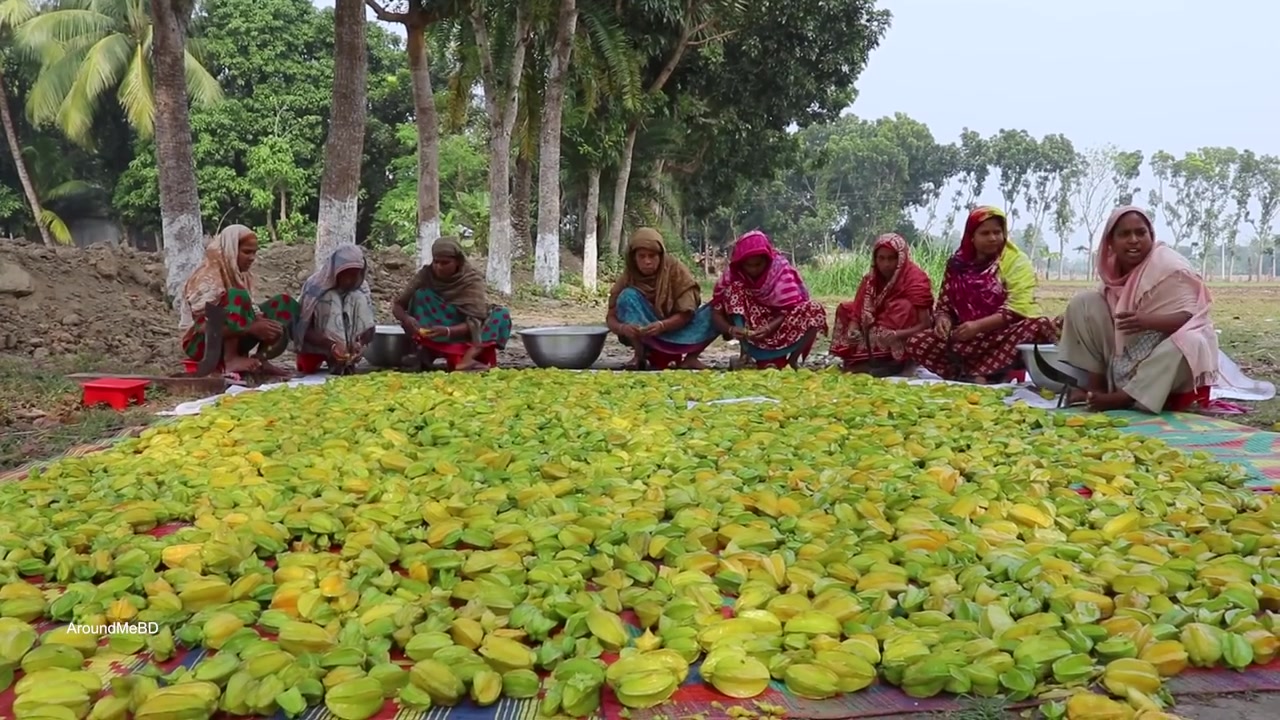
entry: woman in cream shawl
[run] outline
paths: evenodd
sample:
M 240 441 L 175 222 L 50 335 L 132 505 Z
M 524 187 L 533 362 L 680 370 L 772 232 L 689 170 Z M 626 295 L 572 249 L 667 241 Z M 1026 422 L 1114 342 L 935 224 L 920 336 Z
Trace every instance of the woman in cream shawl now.
M 1179 252 L 1155 240 L 1152 221 L 1142 209 L 1128 205 L 1114 210 L 1105 226 L 1097 257 L 1097 267 L 1102 287 L 1077 294 L 1068 304 L 1059 352 L 1062 361 L 1089 374 L 1088 389 L 1076 395 L 1093 410 L 1102 411 L 1137 407 L 1156 414 L 1166 409 L 1184 409 L 1195 401 L 1197 391 L 1206 390 L 1218 379 L 1218 347 L 1215 329 L 1209 317 L 1211 298 L 1203 280 Z
M 622 343 L 633 348 L 636 354 L 627 367 L 642 370 L 649 366 L 660 369 L 676 366 L 685 369 L 705 369 L 698 357 L 718 334 L 712 323 L 712 306 L 702 304 L 699 285 L 690 271 L 667 251 L 661 234 L 654 228 L 640 228 L 629 239 L 624 270 L 611 288 L 606 319 L 609 329 L 617 335 Z
M 287 330 L 299 315 L 301 305 L 287 294 L 276 295 L 256 307 L 253 301 L 254 281 L 252 269 L 258 250 L 257 238 L 253 231 L 242 225 L 230 225 L 208 243 L 203 260 L 186 282 L 182 295 L 180 328 L 184 353 L 199 364 L 196 374 L 207 375 L 216 371 L 231 373 L 260 373 L 278 376 L 288 376 L 288 371 L 273 366 L 270 362 L 288 347 Z
M 353 370 L 376 331 L 371 293 L 367 281 L 367 264 L 363 251 L 356 245 L 342 245 L 333 253 L 325 264 L 308 278 L 302 288 L 301 313 L 291 329 L 297 351 L 298 369 L 303 372 L 315 372 L 322 363 L 327 363 L 331 372 L 342 375 Z
M 444 358 L 449 368 L 457 370 L 478 371 L 497 366 L 497 350 L 504 349 L 513 331 L 509 310 L 489 303 L 484 275 L 468 261 L 461 245 L 454 238 L 446 237 L 436 241 L 432 248 L 432 263 L 420 269 L 413 280 L 393 303 L 392 312 L 407 334 L 416 340 L 422 361 L 429 366 L 438 358 Z

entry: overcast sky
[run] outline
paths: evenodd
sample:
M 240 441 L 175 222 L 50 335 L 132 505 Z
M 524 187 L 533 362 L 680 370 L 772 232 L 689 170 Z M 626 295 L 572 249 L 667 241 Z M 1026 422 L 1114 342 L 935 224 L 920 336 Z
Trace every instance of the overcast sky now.
M 878 5 L 894 13 L 891 27 L 858 83 L 860 95 L 851 111 L 870 119 L 901 111 L 929 125 L 938 141 L 951 142 L 965 126 L 988 136 L 1003 128 L 1022 128 L 1037 136 L 1063 132 L 1079 149 L 1113 143 L 1124 149 L 1163 150 L 1178 154 L 1203 146 L 1227 146 L 1280 155 L 1280 95 L 1272 79 L 1280 69 L 1280 3 L 1244 0 L 879 0 Z M 1000 201 L 993 181 L 981 200 Z M 332 6 L 332 0 L 313 0 L 321 7 Z M 1143 201 L 1150 183 L 1141 183 Z

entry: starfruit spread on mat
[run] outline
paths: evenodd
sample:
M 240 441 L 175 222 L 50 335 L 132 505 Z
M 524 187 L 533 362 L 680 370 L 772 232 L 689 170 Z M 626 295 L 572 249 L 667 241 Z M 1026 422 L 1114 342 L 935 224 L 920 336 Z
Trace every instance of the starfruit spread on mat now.
M 603 702 L 659 712 L 684 684 L 699 681 L 733 701 L 819 701 L 887 682 L 910 695 L 1055 696 L 1067 717 L 1170 717 L 1164 680 L 1190 667 L 1247 667 L 1274 658 L 1280 593 L 1276 506 L 1231 468 L 1119 429 L 1105 416 L 1065 415 L 1004 403 L 996 390 L 893 383 L 831 373 L 633 374 L 498 371 L 483 375 L 376 375 L 228 398 L 194 417 L 155 427 L 100 454 L 64 459 L 0 487 L 0 683 L 16 683 L 15 716 L 21 718 L 206 718 L 213 714 L 297 716 L 319 704 L 342 720 L 361 720 L 396 706 L 412 710 L 525 698 L 547 715 L 590 716 L 604 711 Z M 150 659 L 144 670 L 103 684 L 85 663 L 109 653 Z M 187 648 L 208 651 L 193 667 L 159 668 Z

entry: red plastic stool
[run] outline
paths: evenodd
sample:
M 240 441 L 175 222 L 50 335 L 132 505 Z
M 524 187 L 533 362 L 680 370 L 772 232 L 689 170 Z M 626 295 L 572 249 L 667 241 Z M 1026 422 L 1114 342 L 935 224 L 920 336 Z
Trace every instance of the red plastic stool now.
M 182 361 L 183 369 L 185 374 L 192 375 L 198 370 L 199 362 L 194 360 L 187 359 Z
M 103 378 L 91 381 L 82 384 L 83 392 L 83 404 L 89 408 L 103 402 L 118 411 L 123 411 L 128 407 L 130 400 L 140 404 L 145 403 L 145 389 L 151 381 L 120 378 Z

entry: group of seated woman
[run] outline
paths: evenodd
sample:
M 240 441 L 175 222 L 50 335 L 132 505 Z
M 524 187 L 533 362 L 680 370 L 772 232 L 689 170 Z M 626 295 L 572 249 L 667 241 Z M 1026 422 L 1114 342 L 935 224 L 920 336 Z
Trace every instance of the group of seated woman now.
M 1185 408 L 1202 397 L 1217 378 L 1217 339 L 1208 315 L 1211 302 L 1205 283 L 1181 254 L 1154 239 L 1153 223 L 1142 209 L 1129 206 L 1117 209 L 1106 224 L 1096 261 L 1102 289 L 1086 291 L 1072 299 L 1063 318 L 1045 317 L 1035 299 L 1036 275 L 1030 259 L 1008 238 L 1007 216 L 995 207 L 978 207 L 968 216 L 959 248 L 948 261 L 936 301 L 929 276 L 912 261 L 907 242 L 897 234 L 882 235 L 874 244 L 872 264 L 851 301 L 838 305 L 830 353 L 843 361 L 845 370 L 887 376 L 922 367 L 944 379 L 982 384 L 1005 381 L 1022 369 L 1019 345 L 1060 343 L 1059 358 L 1088 376 L 1083 389 L 1073 393 L 1072 402 L 1100 410 L 1136 407 L 1152 412 Z M 636 353 L 630 366 L 701 368 L 700 354 L 721 335 L 740 341 L 740 364 L 753 362 L 759 367 L 797 365 L 810 353 L 817 335 L 827 331 L 826 312 L 809 295 L 798 273 L 758 230 L 740 237 L 708 303 L 703 305 L 694 275 L 666 250 L 660 233 L 647 227 L 636 232 L 627 247 L 626 268 L 610 292 L 607 326 Z
M 1105 226 L 1096 261 L 1102 287 L 1077 294 L 1061 319 L 1043 315 L 1035 299 L 1036 276 L 1030 259 L 1009 240 L 1007 216 L 995 207 L 979 207 L 968 216 L 958 251 L 949 259 L 936 300 L 929 276 L 913 262 L 907 242 L 897 234 L 882 235 L 874 244 L 872 264 L 851 301 L 838 305 L 830 352 L 850 371 L 886 376 L 924 368 L 943 378 L 982 384 L 1006 380 L 1021 367 L 1019 344 L 1059 344 L 1059 357 L 1088 377 L 1072 400 L 1098 410 L 1138 407 L 1152 412 L 1187 406 L 1216 381 L 1218 350 L 1206 284 L 1182 255 L 1155 239 L 1152 221 L 1139 207 L 1118 207 Z M 701 353 L 720 336 L 739 341 L 740 353 L 733 366 L 796 367 L 810 355 L 818 335 L 828 333 L 826 310 L 810 296 L 799 273 L 760 230 L 739 237 L 709 302 L 703 303 L 698 279 L 668 250 L 659 231 L 642 227 L 629 238 L 624 269 L 609 293 L 607 325 L 635 353 L 628 367 L 702 369 Z M 300 298 L 280 294 L 254 306 L 252 266 L 257 254 L 257 237 L 246 227 L 233 224 L 210 242 L 204 260 L 185 286 L 182 323 L 184 352 L 205 371 L 288 374 L 270 363 L 293 342 L 301 371 L 314 371 L 324 364 L 337 374 L 351 371 L 376 332 L 365 258 L 358 246 L 341 246 L 303 285 Z M 484 275 L 469 262 L 460 244 L 446 237 L 433 245 L 432 259 L 393 302 L 390 309 L 427 364 L 443 359 L 452 370 L 481 370 L 495 365 L 513 330 L 509 310 L 489 304 Z
M 204 258 L 184 287 L 181 325 L 183 350 L 201 374 L 220 372 L 287 376 L 291 372 L 270 363 L 293 344 L 299 372 L 314 372 L 326 365 L 332 374 L 347 374 L 356 367 L 376 332 L 374 305 L 366 278 L 368 266 L 361 248 L 351 245 L 340 246 L 303 284 L 299 300 L 287 294 L 275 295 L 258 305 L 253 303 L 254 279 L 252 268 L 258 249 L 257 236 L 247 227 L 232 224 L 208 244 Z M 512 325 L 508 310 L 488 304 L 484 275 L 469 264 L 461 245 L 453 238 L 442 238 L 433 245 L 433 258 L 393 302 L 390 311 L 416 345 L 418 357 L 428 365 L 442 359 L 454 370 L 479 370 L 496 365 L 496 354 L 510 338 Z

